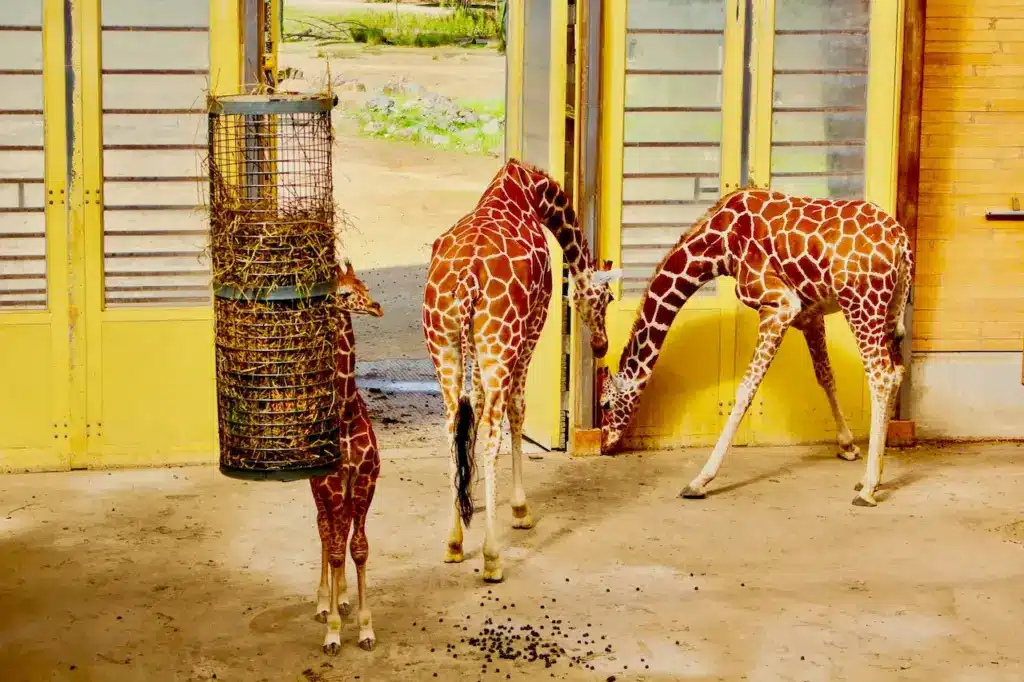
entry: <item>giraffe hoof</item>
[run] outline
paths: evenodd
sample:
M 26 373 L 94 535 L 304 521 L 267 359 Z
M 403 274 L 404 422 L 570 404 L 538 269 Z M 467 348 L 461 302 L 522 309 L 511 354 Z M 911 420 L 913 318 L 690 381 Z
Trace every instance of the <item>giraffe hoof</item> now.
M 525 504 L 512 507 L 513 517 L 513 528 L 520 529 L 528 529 L 532 528 L 534 524 L 531 515 L 527 506 Z
M 337 656 L 340 652 L 341 648 L 339 643 L 332 642 L 330 643 L 325 643 L 323 646 L 323 653 L 330 656 Z
M 702 499 L 706 498 L 706 490 L 696 488 L 689 484 L 682 492 L 680 496 L 686 499 Z
M 859 448 L 854 445 L 847 449 L 842 449 L 837 453 L 837 457 L 846 461 L 854 461 L 860 458 L 861 454 Z
M 525 517 L 521 518 L 514 518 L 512 523 L 513 528 L 523 530 L 530 529 L 534 527 L 534 523 L 531 516 L 528 513 Z
M 462 549 L 454 549 L 450 547 L 446 550 L 444 561 L 446 563 L 460 563 L 464 561 L 464 555 Z
M 485 568 L 483 572 L 483 580 L 488 583 L 499 583 L 503 582 L 503 569 L 500 565 L 493 568 Z
M 873 497 L 874 496 L 865 496 L 859 495 L 854 497 L 852 503 L 854 506 L 865 507 L 873 507 L 877 506 L 877 503 Z
M 314 618 L 318 623 L 326 624 L 328 616 L 328 611 L 325 609 L 319 611 L 315 614 Z
M 375 647 L 375 639 L 371 637 L 367 637 L 359 642 L 359 647 L 365 651 L 372 651 Z
M 351 612 L 351 605 L 347 602 L 341 602 L 338 606 L 338 610 L 342 616 L 348 616 Z

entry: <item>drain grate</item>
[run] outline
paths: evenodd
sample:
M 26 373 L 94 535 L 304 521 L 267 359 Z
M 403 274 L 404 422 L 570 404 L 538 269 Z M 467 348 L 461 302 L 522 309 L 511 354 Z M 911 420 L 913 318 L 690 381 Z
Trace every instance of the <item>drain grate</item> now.
M 396 393 L 440 393 L 432 362 L 428 359 L 389 359 L 380 361 L 364 362 L 357 362 L 356 371 L 357 382 L 361 389 L 373 389 Z

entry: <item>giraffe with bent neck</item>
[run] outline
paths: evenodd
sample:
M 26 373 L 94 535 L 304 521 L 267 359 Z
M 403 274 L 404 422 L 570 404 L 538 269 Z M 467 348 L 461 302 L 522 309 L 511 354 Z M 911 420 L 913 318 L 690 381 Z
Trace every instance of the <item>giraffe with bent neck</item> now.
M 382 317 L 382 307 L 372 299 L 365 285 L 355 274 L 350 262 L 345 260 L 345 272 L 337 268 L 337 287 L 334 295 L 338 325 L 338 344 L 335 350 L 335 370 L 334 387 L 339 426 L 339 442 L 342 458 L 336 471 L 309 480 L 317 512 L 317 523 L 322 549 L 321 575 L 317 593 L 316 619 L 328 626 L 323 646 L 323 652 L 333 656 L 340 653 L 341 617 L 350 613 L 345 574 L 346 551 L 350 552 L 356 566 L 358 595 L 359 646 L 368 651 L 374 647 L 375 639 L 370 610 L 366 602 L 366 566 L 369 550 L 365 526 L 380 468 L 379 450 L 367 407 L 355 383 L 355 341 L 351 318 L 352 313 Z
M 451 463 L 452 513 L 445 560 L 450 563 L 463 561 L 463 524 L 469 526 L 474 512 L 470 490 L 475 468 L 476 433 L 481 435 L 485 474 L 486 535 L 483 549 L 485 582 L 501 582 L 503 573 L 495 523 L 495 463 L 502 437 L 502 423 L 507 412 L 510 426 L 513 482 L 512 508 L 515 528 L 525 529 L 533 526 L 522 483 L 522 430 L 525 413 L 525 386 L 530 360 L 543 328 L 552 292 L 552 270 L 544 229 L 552 233 L 561 247 L 572 278 L 574 307 L 591 334 L 591 345 L 597 358 L 606 353 L 605 311 L 612 297 L 609 286 L 619 273 L 596 269 L 568 196 L 555 179 L 536 168 L 511 158 L 495 175 L 474 209 L 434 241 L 424 294 L 422 323 L 426 345 L 442 391 L 446 415 L 446 432 L 453 455 Z M 464 392 L 464 362 L 472 363 L 472 387 L 469 396 Z
M 905 332 L 903 321 L 914 263 L 908 236 L 896 220 L 867 201 L 814 199 L 757 189 L 739 189 L 719 199 L 673 247 L 655 271 L 642 298 L 636 320 L 620 358 L 618 371 L 606 379 L 601 394 L 603 452 L 610 455 L 617 449 L 655 365 L 674 317 L 692 294 L 704 284 L 722 275 L 735 277 L 737 298 L 760 315 L 756 350 L 736 392 L 735 405 L 705 466 L 681 494 L 688 498 L 704 498 L 707 485 L 715 478 L 739 425 L 788 328 L 795 327 L 803 332 L 818 381 L 829 401 L 837 427 L 841 459 L 854 460 L 860 455 L 838 401 L 826 346 L 824 315 L 841 311 L 853 331 L 867 375 L 872 402 L 871 422 L 867 461 L 853 503 L 860 506 L 876 506 L 874 494 L 880 483 L 887 425 L 904 372 L 898 344 Z

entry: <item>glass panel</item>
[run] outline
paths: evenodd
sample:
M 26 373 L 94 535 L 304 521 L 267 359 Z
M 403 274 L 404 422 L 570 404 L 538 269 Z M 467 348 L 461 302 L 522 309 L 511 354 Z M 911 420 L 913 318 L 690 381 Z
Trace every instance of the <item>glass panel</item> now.
M 205 71 L 199 74 L 191 75 L 105 75 L 103 79 L 103 106 L 105 110 L 158 109 L 187 109 L 205 111 L 208 79 Z
M 702 75 L 633 74 L 626 82 L 626 99 L 629 103 L 630 108 L 647 107 L 701 107 L 718 108 L 722 106 L 721 77 L 717 75 Z
M 545 169 L 549 167 L 550 135 L 550 120 L 549 116 L 551 52 L 551 0 L 525 0 L 525 5 L 522 110 L 524 115 L 522 126 L 522 160 Z
M 103 30 L 102 35 L 102 57 L 104 70 L 172 69 L 203 70 L 208 69 L 209 61 L 208 35 L 206 31 L 191 32 L 127 31 L 117 31 Z
M 715 147 L 720 144 L 722 132 L 722 121 L 720 112 L 631 112 L 627 111 L 625 115 L 624 135 L 626 143 L 637 142 L 702 142 Z
M 827 27 L 866 32 L 869 26 L 870 14 L 870 0 L 835 1 L 829 0 L 777 0 L 775 11 L 776 31 L 815 30 Z
M 45 309 L 47 302 L 45 240 L 45 214 L 40 210 L 33 212 L 10 213 L 0 211 L 0 314 L 12 310 L 34 310 Z M 4 190 L 4 185 L 0 184 L 0 190 Z
M 22 70 L 41 71 L 43 67 L 41 29 L 37 31 L 20 31 L 0 30 L 0 45 L 4 46 L 0 52 L 0 69 L 9 70 Z M 0 109 L 7 108 L 5 104 L 0 104 Z M 6 5 L 6 0 L 0 3 Z
M 662 147 L 633 147 L 624 149 L 623 171 L 627 174 L 679 174 L 692 175 L 697 174 L 714 179 L 718 177 L 721 161 L 719 147 Z
M 122 211 L 109 209 L 105 211 L 104 239 L 105 301 L 108 306 L 188 304 L 207 303 L 210 299 L 209 263 L 203 251 L 206 241 L 206 219 L 204 210 L 142 210 Z
M 42 26 L 42 10 L 43 0 L 8 0 L 0 3 L 0 26 Z
M 642 1 L 632 0 L 628 7 L 628 25 L 630 29 L 709 30 L 717 31 L 722 29 L 724 13 L 722 0 L 650 0 Z
M 209 21 L 209 0 L 178 0 L 157 2 L 142 0 L 102 0 L 102 26 L 151 26 L 206 27 Z
M 109 307 L 151 305 L 208 305 L 210 299 L 209 264 L 203 255 L 207 237 L 205 205 L 209 199 L 205 165 L 207 125 L 205 111 L 209 49 L 207 30 L 181 29 L 208 25 L 209 0 L 179 0 L 156 7 L 131 0 L 103 0 L 103 26 L 149 26 L 149 31 L 103 30 L 104 238 L 105 304 Z M 137 73 L 173 69 L 179 74 Z M 148 111 L 136 114 L 112 112 Z
M 860 198 L 864 191 L 866 118 L 869 44 L 868 30 L 870 11 L 869 0 L 777 0 L 773 105 L 773 138 L 771 170 L 773 188 L 802 195 L 833 198 Z
M 47 304 L 45 201 L 43 137 L 43 117 L 38 112 L 43 109 L 42 32 L 38 30 L 0 30 L 0 74 L 0 105 L 0 174 L 0 311 L 45 309 Z M 0 0 L 0 26 L 40 27 L 42 16 L 42 0 L 24 0 L 13 2 Z
M 108 150 L 104 151 L 104 174 L 106 179 L 129 176 L 168 177 L 179 177 L 184 176 L 197 177 L 205 175 L 204 161 L 205 153 L 194 150 L 173 150 L 155 149 L 133 150 Z M 151 190 L 155 193 L 159 192 L 159 187 L 151 185 Z
M 105 146 L 150 144 L 155 145 L 196 145 L 205 149 L 208 127 L 206 114 L 150 114 L 145 116 L 145 125 L 139 126 L 139 115 L 106 114 L 103 118 L 103 133 Z
M 726 15 L 724 0 L 629 0 L 626 45 L 622 233 L 623 292 L 627 295 L 641 295 L 658 263 L 681 235 L 719 196 L 722 126 L 721 117 L 724 32 Z M 702 289 L 698 295 L 715 295 L 714 283 Z
M 721 71 L 724 40 L 724 32 L 710 35 L 689 33 L 635 33 L 628 30 L 627 41 L 627 70 L 681 71 L 709 71 L 716 72 Z M 723 11 L 720 31 L 724 25 L 724 1 L 717 3 Z M 631 5 L 646 0 L 629 0 Z
M 41 75 L 6 75 L 0 74 L 0 93 L 4 93 L 0 99 L 0 108 L 8 110 L 32 110 L 41 111 L 43 107 L 43 80 Z

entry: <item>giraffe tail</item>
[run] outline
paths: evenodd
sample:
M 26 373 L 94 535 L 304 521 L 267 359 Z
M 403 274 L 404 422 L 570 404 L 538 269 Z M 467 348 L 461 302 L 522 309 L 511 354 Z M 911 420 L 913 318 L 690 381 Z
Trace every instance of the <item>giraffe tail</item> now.
M 901 262 L 898 267 L 894 293 L 890 309 L 890 315 L 894 325 L 893 330 L 894 342 L 897 347 L 906 335 L 905 313 L 911 290 L 911 281 L 913 266 L 913 260 L 909 249 L 905 248 L 902 254 Z
M 475 469 L 474 449 L 473 445 L 475 420 L 473 407 L 469 396 L 464 395 L 460 397 L 456 415 L 455 424 L 457 509 L 464 524 L 468 527 L 471 522 L 474 511 L 471 490 Z

